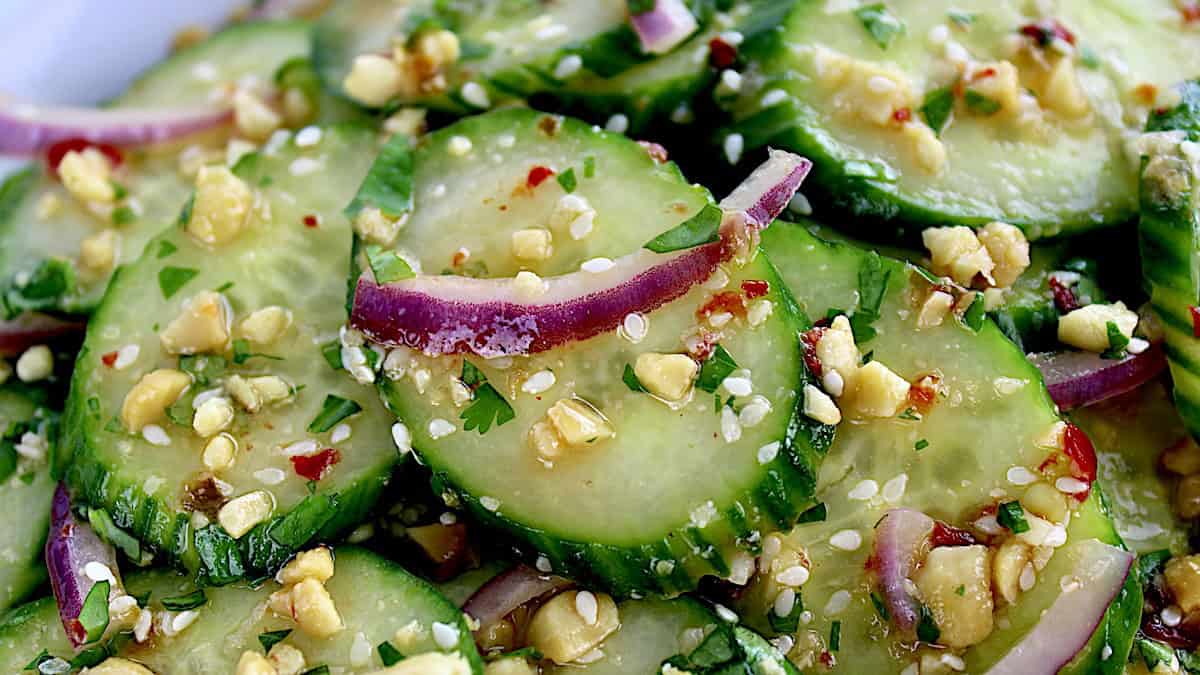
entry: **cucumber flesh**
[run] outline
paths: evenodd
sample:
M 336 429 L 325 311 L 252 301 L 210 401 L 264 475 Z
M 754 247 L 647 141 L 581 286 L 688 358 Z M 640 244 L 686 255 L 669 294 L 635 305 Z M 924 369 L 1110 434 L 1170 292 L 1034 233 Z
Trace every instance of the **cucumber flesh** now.
M 42 557 L 42 548 L 49 523 L 49 508 L 55 485 L 49 471 L 48 456 L 38 460 L 22 456 L 16 450 L 16 444 L 32 445 L 22 438 L 29 432 L 48 443 L 53 440 L 55 420 L 31 398 L 11 388 L 0 389 L 0 506 L 4 513 L 22 515 L 14 518 L 0 532 L 0 613 L 25 598 L 47 579 Z
M 817 497 L 827 506 L 827 520 L 797 526 L 786 539 L 806 551 L 812 573 L 802 588 L 804 604 L 813 614 L 811 622 L 799 628 L 806 638 L 797 644 L 817 645 L 791 653 L 801 667 L 824 649 L 834 621 L 841 621 L 838 669 L 847 672 L 896 671 L 895 639 L 881 635 L 865 563 L 872 550 L 874 524 L 890 507 L 911 507 L 955 525 L 971 521 L 981 508 L 997 501 L 1001 493 L 1015 499 L 1024 490 L 1007 482 L 1007 471 L 1014 466 L 1037 468 L 1048 454 L 1034 442 L 1059 420 L 1037 372 L 993 324 L 985 321 L 977 333 L 950 317 L 940 326 L 915 330 L 916 315 L 911 303 L 929 283 L 911 267 L 885 258 L 882 269 L 891 272 L 878 320 L 871 325 L 879 334 L 859 348 L 910 381 L 936 369 L 947 394 L 919 419 L 894 418 L 841 424 L 821 471 Z M 812 316 L 823 316 L 828 309 L 852 307 L 859 287 L 858 270 L 867 253 L 847 245 L 822 242 L 800 227 L 778 223 L 764 233 L 764 247 L 779 265 L 803 309 Z M 969 672 L 982 672 L 1020 638 L 1060 591 L 1059 575 L 1042 571 L 1034 588 L 1019 599 L 1009 623 L 963 654 Z M 1072 519 L 1067 542 L 1094 537 L 1113 544 L 1121 541 L 1094 496 Z M 759 585 L 743 599 L 743 618 L 765 631 L 773 602 Z M 1123 662 L 1132 633 L 1115 630 L 1108 639 L 1117 663 Z M 847 530 L 861 536 L 861 546 L 834 548 L 830 539 Z M 864 501 L 859 483 L 874 480 L 877 493 Z M 849 593 L 846 608 L 838 612 L 834 595 Z M 1055 555 L 1050 565 L 1067 565 L 1066 555 Z M 1113 616 L 1124 617 L 1127 605 L 1122 604 Z M 1002 378 L 1021 384 L 1012 390 Z
M 254 217 L 236 239 L 214 251 L 175 226 L 150 243 L 143 256 L 117 276 L 93 320 L 74 373 L 60 461 L 78 500 L 109 512 L 116 524 L 156 551 L 208 577 L 210 583 L 227 583 L 242 575 L 268 572 L 311 538 L 327 539 L 359 522 L 381 491 L 398 456 L 390 433 L 391 418 L 372 396 L 327 363 L 319 346 L 336 337 L 343 320 L 344 274 L 350 263 L 351 227 L 341 213 L 367 170 L 376 136 L 367 129 L 349 126 L 325 128 L 319 144 L 302 148 L 290 141 L 274 150 L 245 157 L 236 169 L 271 215 L 269 223 Z M 224 371 L 203 370 L 183 396 L 160 423 L 171 444 L 163 448 L 125 430 L 119 416 L 125 396 L 142 375 L 158 368 L 180 368 L 180 360 L 161 351 L 159 332 L 179 314 L 182 303 L 201 291 L 220 289 L 232 310 L 235 326 L 250 312 L 273 305 L 292 311 L 292 326 L 272 345 L 234 344 L 231 352 L 207 356 L 209 367 L 224 366 Z M 199 393 L 225 387 L 232 375 L 283 377 L 295 392 L 291 399 L 249 415 L 240 406 L 230 431 L 240 446 L 234 467 L 217 473 L 228 494 L 192 506 L 211 515 L 227 498 L 265 489 L 274 497 L 274 517 L 241 539 L 238 548 L 217 524 L 193 526 L 187 495 L 214 484 L 201 459 L 206 440 L 191 430 L 192 401 Z M 337 450 L 341 459 L 311 486 L 281 449 L 303 441 Z M 353 435 L 334 442 L 333 429 L 306 432 L 330 395 L 358 403 L 363 412 L 346 419 Z M 138 356 L 125 370 L 107 367 L 104 356 L 136 345 Z M 172 271 L 193 276 L 167 299 L 164 282 Z M 322 170 L 301 172 L 306 163 Z
M 1175 403 L 1185 424 L 1194 437 L 1200 437 L 1200 341 L 1197 337 L 1195 315 L 1200 286 L 1195 260 L 1200 248 L 1200 159 L 1196 150 L 1200 145 L 1200 80 L 1181 84 L 1181 103 L 1152 115 L 1143 139 L 1148 152 L 1142 175 L 1141 192 L 1142 211 L 1139 225 L 1142 259 L 1155 262 L 1143 267 L 1143 275 L 1151 293 L 1151 304 L 1164 330 L 1166 350 L 1173 381 Z
M 1178 15 L 1171 2 L 1067 2 L 1055 17 L 1078 36 L 1074 70 L 1093 111 L 1075 121 L 1050 121 L 1049 133 L 1028 135 L 1006 122 L 967 113 L 961 105 L 941 137 L 948 158 L 941 171 L 923 167 L 894 122 L 878 126 L 840 111 L 838 97 L 820 85 L 815 54 L 826 48 L 861 62 L 896 64 L 911 81 L 915 97 L 909 111 L 914 122 L 921 125 L 924 94 L 950 83 L 944 45 L 930 41 L 931 30 L 943 31 L 979 61 L 1005 60 L 1018 29 L 1039 19 L 1024 14 L 1021 2 L 957 2 L 889 3 L 889 13 L 905 25 L 905 31 L 882 50 L 853 9 L 828 13 L 822 3 L 799 3 L 784 27 L 784 38 L 762 61 L 760 87 L 750 87 L 734 107 L 734 131 L 743 135 L 747 149 L 771 144 L 807 155 L 817 164 L 810 185 L 830 205 L 866 218 L 868 223 L 891 221 L 903 228 L 920 229 L 934 223 L 981 225 L 997 219 L 1022 226 L 1031 239 L 1119 223 L 1136 212 L 1136 159 L 1125 156 L 1123 135 L 1149 104 L 1128 105 L 1126 93 L 1170 75 L 1194 74 L 1199 42 L 1192 31 L 1163 18 Z M 1121 82 L 1111 75 L 1123 62 L 1126 72 Z M 1149 42 L 1162 46 L 1145 51 L 1130 46 Z M 970 18 L 957 24 L 951 15 Z
M 349 546 L 336 550 L 335 575 L 325 584 L 346 627 L 326 640 L 307 636 L 289 619 L 279 617 L 263 607 L 269 595 L 280 588 L 273 580 L 253 589 L 233 587 L 203 589 L 208 602 L 196 609 L 196 620 L 175 636 L 156 634 L 145 645 L 122 639 L 116 655 L 144 664 L 155 672 L 194 675 L 234 672 L 243 651 L 263 652 L 258 636 L 266 632 L 294 629 L 283 641 L 301 650 L 310 669 L 324 664 L 334 672 L 363 672 L 383 668 L 376 646 L 387 640 L 395 645 L 395 632 L 415 620 L 423 628 L 416 641 L 400 648 L 405 657 L 433 651 L 457 652 L 467 659 L 474 674 L 482 674 L 482 665 L 463 614 L 431 586 L 375 554 Z M 0 622 L 0 661 L 4 672 L 17 673 L 43 649 L 69 661 L 75 656 L 66 638 L 52 597 L 16 609 Z M 196 588 L 192 581 L 164 570 L 130 573 L 124 581 L 131 596 L 150 592 L 148 608 L 157 615 L 164 611 L 161 600 L 191 593 Z M 456 629 L 459 638 L 448 650 L 434 643 L 431 628 L 435 621 Z M 371 646 L 366 663 L 352 661 L 353 645 L 361 641 Z

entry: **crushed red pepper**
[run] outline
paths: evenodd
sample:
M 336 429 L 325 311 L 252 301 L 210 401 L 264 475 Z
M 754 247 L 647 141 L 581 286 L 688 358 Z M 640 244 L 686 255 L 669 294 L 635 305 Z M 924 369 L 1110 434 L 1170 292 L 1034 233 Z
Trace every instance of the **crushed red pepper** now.
M 724 69 L 730 67 L 736 62 L 738 53 L 736 47 L 727 43 L 719 37 L 715 37 L 709 41 L 709 61 L 711 66 L 718 69 Z
M 338 450 L 331 448 L 327 448 L 315 454 L 307 456 L 293 456 L 290 460 L 296 473 L 309 481 L 318 481 L 324 478 L 332 467 L 341 461 L 341 456 Z
M 764 296 L 769 292 L 770 288 L 769 282 L 762 280 L 746 280 L 741 283 L 741 289 L 746 298 L 752 300 Z
M 90 147 L 94 147 L 106 156 L 114 166 L 119 166 L 124 160 L 123 154 L 120 149 L 113 145 L 102 143 L 96 143 L 83 138 L 71 138 L 56 143 L 50 146 L 47 151 L 47 163 L 51 172 L 56 174 L 59 166 L 66 154 L 72 151 L 81 152 Z
M 544 166 L 539 165 L 532 168 L 527 175 L 526 185 L 530 188 L 536 188 L 547 179 L 551 177 L 555 174 L 554 170 Z

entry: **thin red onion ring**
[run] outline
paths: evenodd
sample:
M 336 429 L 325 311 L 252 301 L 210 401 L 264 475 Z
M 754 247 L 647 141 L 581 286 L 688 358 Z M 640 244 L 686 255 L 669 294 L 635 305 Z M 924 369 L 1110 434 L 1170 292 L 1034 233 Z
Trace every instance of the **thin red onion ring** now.
M 917 568 L 921 556 L 935 525 L 935 521 L 922 512 L 906 508 L 891 509 L 882 517 L 875 529 L 873 564 L 884 601 L 893 622 L 902 631 L 910 635 L 915 629 L 920 617 L 920 602 L 909 593 L 910 578 Z
M 552 593 L 571 587 L 574 583 L 561 577 L 541 573 L 525 565 L 518 565 L 491 579 L 474 593 L 463 605 L 463 611 L 477 620 L 481 626 L 475 631 L 476 636 L 484 636 L 492 626 L 521 606 Z
M 85 573 L 85 567 L 88 563 L 95 562 L 106 566 L 116 581 L 120 583 L 116 553 L 112 546 L 102 541 L 88 525 L 77 521 L 71 511 L 70 497 L 64 486 L 59 484 L 52 501 L 51 521 L 44 552 L 52 588 L 66 634 L 74 646 L 78 647 L 86 642 L 86 634 L 79 621 L 79 616 L 87 596 L 96 582 Z
M 697 30 L 698 23 L 683 0 L 656 0 L 654 8 L 641 14 L 631 14 L 630 21 L 644 51 L 653 54 L 662 54 L 670 51 L 683 42 Z
M 380 285 L 367 272 L 357 283 L 350 324 L 378 344 L 416 348 L 430 355 L 474 353 L 486 358 L 536 353 L 616 329 L 629 313 L 650 311 L 685 294 L 693 286 L 709 278 L 718 265 L 730 258 L 783 210 L 812 166 L 808 160 L 789 153 L 772 151 L 769 159 L 720 204 L 725 213 L 720 241 L 668 254 L 656 254 L 644 249 L 618 259 L 605 272 L 580 271 L 544 280 L 544 292 L 529 300 L 517 279 L 480 279 L 440 275 L 419 277 Z
M 1028 358 L 1041 372 L 1048 391 L 1059 408 L 1065 411 L 1087 406 L 1130 391 L 1142 385 L 1162 372 L 1168 366 L 1165 353 L 1160 344 L 1153 344 L 1141 354 L 1127 356 L 1120 360 L 1106 359 L 1091 352 L 1067 351 L 1038 354 L 1032 354 Z
M 0 356 L 13 357 L 17 356 L 30 347 L 75 333 L 82 333 L 85 327 L 84 323 L 64 320 L 44 314 L 25 313 L 10 321 L 0 321 Z
M 75 138 L 120 146 L 141 145 L 168 141 L 223 125 L 232 120 L 232 112 L 227 108 L 207 107 L 144 109 L 105 109 L 41 106 L 0 100 L 0 154 L 25 155 L 35 154 L 60 141 Z

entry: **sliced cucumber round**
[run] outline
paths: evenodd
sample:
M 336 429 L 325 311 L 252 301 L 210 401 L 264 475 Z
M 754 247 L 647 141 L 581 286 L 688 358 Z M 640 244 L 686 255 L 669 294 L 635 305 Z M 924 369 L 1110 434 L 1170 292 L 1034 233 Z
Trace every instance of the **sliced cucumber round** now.
M 49 508 L 55 485 L 49 470 L 48 444 L 53 441 L 57 421 L 24 392 L 10 387 L 0 389 L 0 507 L 5 513 L 22 515 L 14 518 L 0 531 L 0 612 L 28 596 L 46 580 L 46 572 L 42 559 L 42 548 L 49 523 Z M 39 452 L 43 454 L 40 459 L 31 455 Z
M 1197 300 L 1200 295 L 1200 279 L 1197 275 L 1195 259 L 1200 251 L 1200 125 L 1200 81 L 1190 81 L 1180 87 L 1182 99 L 1179 105 L 1157 112 L 1151 119 L 1142 143 L 1146 153 L 1141 184 L 1141 217 L 1139 225 L 1142 259 L 1154 263 L 1143 265 L 1143 274 L 1151 292 L 1151 303 L 1165 333 L 1166 349 L 1173 381 L 1175 403 L 1192 436 L 1200 438 L 1200 345 Z
M 720 139 L 739 133 L 739 145 L 784 147 L 812 158 L 816 164 L 810 184 L 824 203 L 867 219 L 918 229 L 937 223 L 980 225 L 997 219 L 1022 226 L 1031 240 L 1128 220 L 1136 211 L 1136 159 L 1125 156 L 1124 133 L 1153 102 L 1153 86 L 1167 73 L 1193 75 L 1200 43 L 1193 32 L 1162 17 L 1179 16 L 1171 2 L 1059 3 L 1057 16 L 1028 16 L 1021 2 L 947 2 L 895 2 L 877 10 L 871 5 L 834 11 L 821 2 L 798 3 L 784 26 L 782 39 L 747 77 L 752 83 L 733 107 L 735 123 Z M 1070 62 L 1055 78 L 1083 96 L 1060 96 L 1038 80 L 1051 71 L 1021 64 L 1039 60 L 1050 63 Z M 1006 87 L 1013 101 L 989 90 L 987 79 L 1004 76 L 1013 61 L 1020 65 L 1020 90 Z M 1052 43 L 1053 33 L 1037 32 L 1051 20 L 1062 22 L 1077 45 L 1061 58 Z M 1018 105 L 1018 93 L 1029 89 L 1041 98 Z M 973 63 L 964 79 L 953 63 Z M 1036 46 L 1031 34 L 1046 36 L 1046 48 Z M 1134 91 L 1150 92 L 1150 101 L 1137 102 Z M 940 131 L 940 143 L 928 137 L 928 126 Z M 1157 44 L 1143 55 L 1136 45 Z
M 895 418 L 843 422 L 821 468 L 818 495 L 828 515 L 823 521 L 801 524 L 786 539 L 804 551 L 811 574 L 800 590 L 811 621 L 800 624 L 793 659 L 802 667 L 828 649 L 832 630 L 840 631 L 840 653 L 832 655 L 837 670 L 848 672 L 895 671 L 917 658 L 898 642 L 874 607 L 867 561 L 872 552 L 876 522 L 891 508 L 910 507 L 952 524 L 970 522 L 987 506 L 1024 491 L 1006 478 L 1011 467 L 1038 468 L 1051 451 L 1038 447 L 1038 440 L 1060 420 L 1036 370 L 991 322 L 983 321 L 977 331 L 951 316 L 938 326 L 916 329 L 918 310 L 930 283 L 916 267 L 882 258 L 880 273 L 887 285 L 871 339 L 860 342 L 860 350 L 910 381 L 931 373 L 939 374 L 941 394 L 924 414 L 912 409 Z M 851 246 L 819 241 L 804 228 L 778 223 L 764 233 L 764 245 L 797 295 L 797 302 L 813 317 L 855 306 L 865 262 L 877 255 Z M 1061 592 L 1059 578 L 1071 569 L 1071 556 L 1059 551 L 1037 576 L 1036 584 L 998 617 L 1005 617 L 984 640 L 960 653 L 969 672 L 984 672 L 1035 624 L 1041 613 Z M 1088 656 L 1076 672 L 1110 672 L 1109 665 L 1123 663 L 1137 622 L 1138 586 L 1127 585 L 1101 631 L 1113 658 L 1104 664 L 1098 656 Z M 1071 518 L 1065 551 L 1075 542 L 1095 538 L 1112 545 L 1121 542 L 1098 497 L 1094 496 Z M 776 598 L 765 596 L 771 586 L 759 583 L 743 599 L 743 618 L 766 631 Z M 897 664 L 897 649 L 904 650 L 904 663 Z
M 397 458 L 387 412 L 362 388 L 327 363 L 320 346 L 336 337 L 344 320 L 345 274 L 350 259 L 351 227 L 341 212 L 367 171 L 376 140 L 372 131 L 350 126 L 325 128 L 318 144 L 299 147 L 293 142 L 242 159 L 235 171 L 254 192 L 256 205 L 244 230 L 231 242 L 212 249 L 176 226 L 149 243 L 143 256 L 117 276 L 93 320 L 74 373 L 60 461 L 81 502 L 108 512 L 116 526 L 219 584 L 271 570 L 311 538 L 326 540 L 363 518 L 383 487 Z M 290 327 L 270 345 L 251 344 L 237 329 L 222 353 L 175 357 L 164 352 L 159 335 L 180 312 L 184 303 L 204 290 L 222 293 L 234 326 L 255 310 L 275 306 L 291 312 Z M 235 464 L 214 476 L 202 459 L 207 440 L 193 431 L 193 407 L 198 396 L 232 396 L 234 377 L 274 376 L 285 380 L 290 396 L 251 415 L 241 403 L 228 431 L 238 443 Z M 188 372 L 192 383 L 157 424 L 156 433 L 129 434 L 121 420 L 122 401 L 143 375 L 161 367 Z M 236 542 L 216 523 L 205 524 L 228 499 L 261 490 L 273 497 L 273 516 Z M 323 455 L 327 466 L 302 468 L 302 460 L 318 449 L 335 449 Z M 285 446 L 302 456 L 289 459 Z
M 431 586 L 375 554 L 349 546 L 336 550 L 335 573 L 325 584 L 345 627 L 330 638 L 317 639 L 302 632 L 290 618 L 281 618 L 265 607 L 268 597 L 280 587 L 272 580 L 252 589 L 242 587 L 204 588 L 204 603 L 195 608 L 196 619 L 173 636 L 163 635 L 156 625 L 152 639 L 141 645 L 123 633 L 107 643 L 115 655 L 141 663 L 155 672 L 191 675 L 233 673 L 244 651 L 263 653 L 262 637 L 280 642 L 278 631 L 287 631 L 281 641 L 302 651 L 308 669 L 326 666 L 333 672 L 366 672 L 383 668 L 378 646 L 387 642 L 407 657 L 434 651 L 462 654 L 476 675 L 484 671 L 463 614 Z M 14 610 L 0 622 L 0 663 L 4 672 L 18 673 L 43 650 L 68 661 L 78 657 L 66 639 L 53 598 L 45 598 Z M 127 592 L 136 597 L 149 594 L 147 608 L 157 616 L 165 613 L 163 600 L 192 594 L 196 588 L 192 581 L 165 570 L 130 573 L 125 580 Z M 452 645 L 434 641 L 433 623 L 445 625 L 437 634 L 456 634 Z M 408 630 L 412 643 L 397 644 L 396 633 L 415 621 L 420 630 Z M 179 613 L 168 614 L 172 621 Z

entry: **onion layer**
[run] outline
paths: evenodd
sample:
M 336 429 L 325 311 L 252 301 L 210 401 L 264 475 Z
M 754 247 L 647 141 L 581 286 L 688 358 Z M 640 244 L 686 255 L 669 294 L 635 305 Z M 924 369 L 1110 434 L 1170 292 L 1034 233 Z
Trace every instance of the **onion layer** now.
M 103 565 L 112 576 L 112 581 L 119 585 L 117 556 L 113 547 L 102 541 L 88 525 L 77 521 L 71 511 L 70 497 L 61 483 L 53 496 L 50 527 L 44 553 L 52 588 L 66 634 L 74 646 L 79 647 L 87 642 L 86 631 L 80 622 L 79 617 L 88 594 L 97 582 L 85 572 L 91 562 Z
M 463 605 L 463 611 L 478 621 L 480 626 L 475 632 L 476 636 L 485 636 L 494 625 L 520 607 L 550 594 L 570 587 L 574 583 L 561 577 L 541 573 L 525 565 L 518 565 L 490 580 L 472 595 Z
M 83 323 L 67 321 L 43 314 L 26 313 L 10 321 L 0 321 L 0 356 L 11 357 L 17 356 L 30 347 L 75 333 L 82 333 L 85 327 Z
M 1167 361 L 1163 350 L 1159 344 L 1153 344 L 1141 354 L 1127 356 L 1120 360 L 1106 359 L 1089 352 L 1068 351 L 1030 355 L 1029 360 L 1041 371 L 1047 389 L 1055 403 L 1064 411 L 1087 406 L 1135 389 L 1159 374 L 1167 367 Z
M 988 671 L 989 675 L 1053 675 L 1085 648 L 1130 574 L 1134 558 L 1132 553 L 1090 538 L 1057 555 L 1068 553 L 1078 557 L 1072 575 L 1078 582 L 1072 590 L 1062 592 L 1051 606 L 1043 612 L 1039 621 L 1005 656 Z
M 232 112 L 225 108 L 203 107 L 148 109 L 103 109 L 38 106 L 0 100 L 0 154 L 30 155 L 39 152 L 60 141 L 76 138 L 81 138 L 93 143 L 104 143 L 120 146 L 141 145 L 172 140 L 229 123 L 232 119 Z
M 698 23 L 683 0 L 656 0 L 653 9 L 640 14 L 631 14 L 630 21 L 644 51 L 653 54 L 662 54 L 670 51 L 684 41 L 698 29 Z
M 487 358 L 535 353 L 616 329 L 629 313 L 650 311 L 685 294 L 693 286 L 709 278 L 719 264 L 729 260 L 784 209 L 811 167 L 809 160 L 789 153 L 773 151 L 768 160 L 720 204 L 725 213 L 717 242 L 661 255 L 643 249 L 618 259 L 607 270 L 577 272 L 534 282 L 533 300 L 529 288 L 517 279 L 479 279 L 450 276 L 425 276 L 379 285 L 366 273 L 357 283 L 350 323 L 377 344 L 415 348 L 431 355 L 474 353 Z
M 915 571 L 935 525 L 935 521 L 922 512 L 906 508 L 888 510 L 875 528 L 874 567 L 885 603 L 893 622 L 901 631 L 910 634 L 916 629 L 920 616 L 920 602 L 906 589 L 911 583 L 910 578 Z

